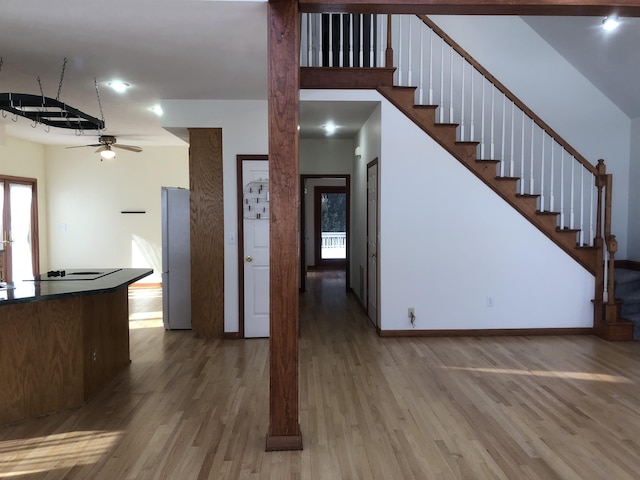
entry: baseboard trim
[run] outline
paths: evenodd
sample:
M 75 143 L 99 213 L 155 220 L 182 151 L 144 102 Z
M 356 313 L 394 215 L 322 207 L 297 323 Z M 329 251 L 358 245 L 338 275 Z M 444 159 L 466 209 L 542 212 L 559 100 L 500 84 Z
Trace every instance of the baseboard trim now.
M 459 330 L 383 330 L 376 328 L 378 335 L 383 338 L 390 337 L 464 337 L 495 336 L 540 336 L 563 335 L 590 335 L 594 334 L 594 328 L 552 328 L 530 329 L 481 329 Z
M 617 268 L 623 268 L 631 270 L 636 270 L 640 271 L 640 262 L 629 260 L 615 260 L 614 265 Z
M 224 332 L 223 334 L 223 338 L 226 339 L 235 340 L 240 339 L 242 338 L 239 332 Z

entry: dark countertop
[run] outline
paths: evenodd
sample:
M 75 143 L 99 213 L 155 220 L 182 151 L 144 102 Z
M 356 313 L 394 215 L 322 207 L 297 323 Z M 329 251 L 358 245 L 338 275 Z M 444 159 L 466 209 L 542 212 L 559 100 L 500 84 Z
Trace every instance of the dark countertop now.
M 32 280 L 25 280 L 6 284 L 8 288 L 0 288 L 0 305 L 33 302 L 58 298 L 105 293 L 127 286 L 153 273 L 153 269 L 139 268 L 124 268 L 120 269 L 107 268 L 103 269 L 68 269 L 64 277 L 47 277 L 46 272 Z M 99 276 L 95 272 L 109 273 Z

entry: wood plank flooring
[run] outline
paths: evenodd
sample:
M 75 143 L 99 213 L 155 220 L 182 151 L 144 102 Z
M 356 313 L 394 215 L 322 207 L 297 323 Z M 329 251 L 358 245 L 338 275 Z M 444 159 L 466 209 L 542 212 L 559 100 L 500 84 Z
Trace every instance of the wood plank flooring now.
M 300 377 L 300 422 L 305 450 L 298 452 L 264 452 L 268 415 L 268 340 L 204 340 L 184 331 L 163 331 L 158 291 L 134 291 L 131 303 L 131 366 L 84 406 L 0 428 L 0 479 L 284 479 L 529 479 L 614 480 L 637 479 L 640 475 L 640 343 L 608 343 L 591 336 L 561 337 L 379 338 L 356 302 L 344 293 L 344 275 L 315 272 L 309 278 L 308 291 L 301 296 Z

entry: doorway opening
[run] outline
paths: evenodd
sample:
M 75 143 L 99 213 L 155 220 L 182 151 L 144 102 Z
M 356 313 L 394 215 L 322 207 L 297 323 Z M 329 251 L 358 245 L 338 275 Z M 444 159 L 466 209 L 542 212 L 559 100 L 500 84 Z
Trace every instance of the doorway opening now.
M 300 264 L 301 279 L 300 284 L 300 291 L 306 291 L 307 272 L 322 269 L 344 270 L 344 290 L 349 291 L 350 279 L 350 175 L 320 175 L 301 175 L 301 193 Z
M 8 282 L 31 278 L 39 273 L 38 215 L 37 202 L 37 179 L 17 177 L 0 176 L 0 230 L 2 234 L 2 247 L 0 271 L 0 278 Z

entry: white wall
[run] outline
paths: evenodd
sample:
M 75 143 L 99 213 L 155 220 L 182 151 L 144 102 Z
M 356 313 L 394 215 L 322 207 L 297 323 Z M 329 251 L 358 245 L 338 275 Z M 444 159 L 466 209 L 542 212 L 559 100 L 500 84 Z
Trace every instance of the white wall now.
M 381 107 L 377 106 L 356 136 L 355 143 L 361 150 L 361 155 L 355 159 L 352 180 L 352 195 L 351 202 L 352 206 L 351 265 L 351 280 L 353 291 L 359 299 L 362 304 L 366 304 L 367 242 L 367 164 L 380 156 L 381 146 Z M 365 281 L 361 282 L 360 273 L 362 268 Z M 380 173 L 380 164 L 378 166 Z
M 628 241 L 629 197 L 630 138 L 631 128 L 630 119 L 520 18 L 515 16 L 430 16 L 438 25 L 567 141 L 595 165 L 598 159 L 603 158 L 614 180 L 613 199 L 613 229 L 619 241 L 618 259 L 626 258 Z
M 58 146 L 45 146 L 47 180 L 49 235 L 49 263 L 47 269 L 123 267 L 153 267 L 154 274 L 144 279 L 144 283 L 159 283 L 161 279 L 161 209 L 160 186 L 189 187 L 188 170 L 188 147 L 145 147 L 141 153 L 118 151 L 115 160 L 101 161 L 93 149 L 68 149 Z M 145 210 L 146 214 L 121 214 L 121 210 Z
M 593 320 L 592 299 L 594 291 L 594 278 L 418 128 L 376 92 L 334 90 L 330 91 L 302 91 L 301 98 L 312 100 L 376 100 L 381 102 L 380 203 L 380 227 L 381 325 L 383 330 L 406 330 L 411 328 L 407 315 L 407 307 L 415 308 L 417 329 L 463 329 L 556 328 L 590 327 Z M 487 307 L 487 297 L 493 298 L 494 307 Z M 371 150 L 375 151 L 375 141 L 371 139 Z
M 629 260 L 640 261 L 640 188 L 637 187 L 640 185 L 640 118 L 633 119 L 631 130 L 631 157 L 629 179 L 629 240 L 628 253 L 627 257 Z
M 162 102 L 164 127 L 185 128 L 222 128 L 224 220 L 225 241 L 224 264 L 224 332 L 238 332 L 239 326 L 238 263 L 238 245 L 233 236 L 237 236 L 238 229 L 237 220 L 237 154 L 268 154 L 268 131 L 267 100 L 166 100 Z
M 43 145 L 34 143 L 4 135 L 4 126 L 0 125 L 0 174 L 4 175 L 33 178 L 37 179 L 38 207 L 39 248 L 40 264 L 40 271 L 46 271 L 49 262 L 48 258 L 49 246 L 47 234 L 48 228 L 47 213 L 47 192 L 45 158 L 45 150 Z
M 352 163 L 354 155 L 354 143 L 352 139 L 299 139 L 299 173 L 308 175 L 319 174 L 352 174 Z
M 382 142 L 380 188 L 380 221 L 381 329 L 386 330 L 403 330 L 411 328 L 407 315 L 407 307 L 415 307 L 416 329 L 481 329 L 591 327 L 593 322 L 594 277 L 561 250 L 388 102 L 382 102 Z M 493 298 L 494 307 L 487 307 L 487 297 Z

